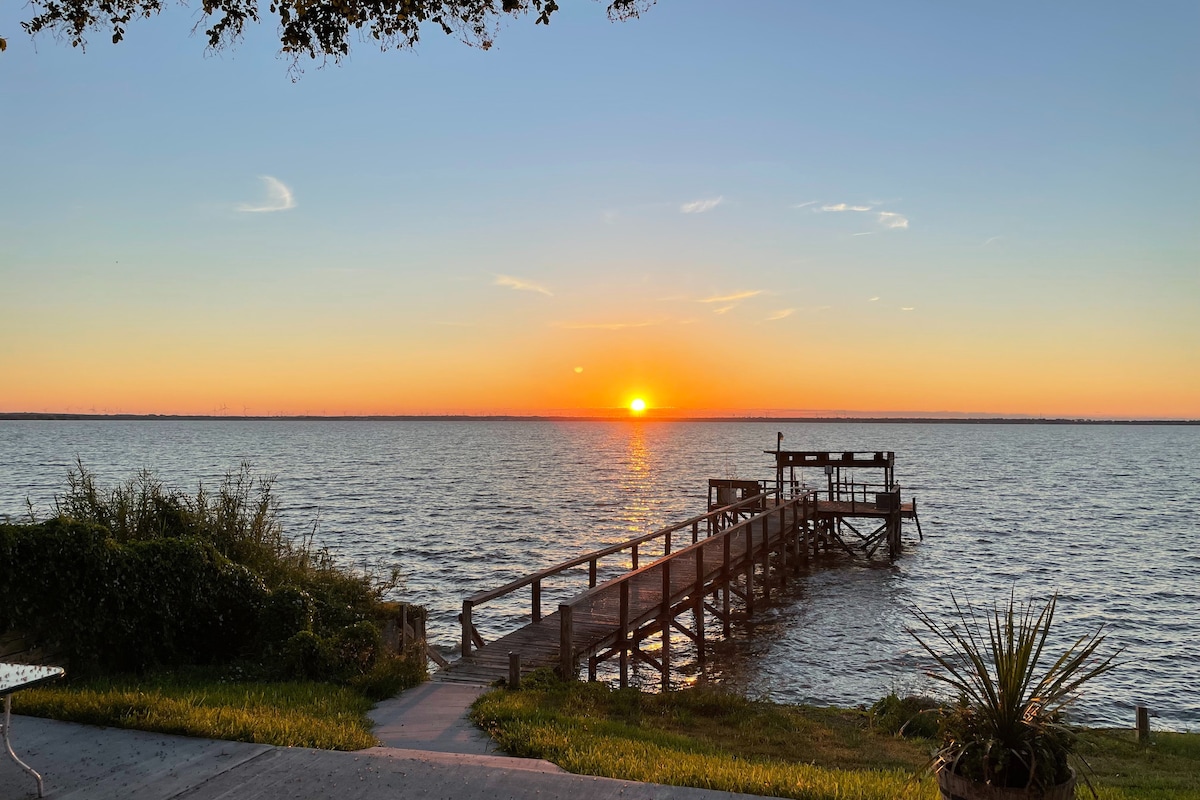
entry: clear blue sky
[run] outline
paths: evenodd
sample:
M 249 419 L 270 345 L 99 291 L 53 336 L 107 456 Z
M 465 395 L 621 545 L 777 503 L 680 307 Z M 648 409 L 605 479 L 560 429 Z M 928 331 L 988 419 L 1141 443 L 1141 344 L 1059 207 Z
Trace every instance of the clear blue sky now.
M 1200 416 L 1200 3 L 943 3 L 662 0 L 639 20 L 609 24 L 601 2 L 567 0 L 549 27 L 511 19 L 486 53 L 429 30 L 415 52 L 380 53 L 361 42 L 341 65 L 310 65 L 293 83 L 269 22 L 229 51 L 207 56 L 191 9 L 129 24 L 126 41 L 114 47 L 99 33 L 84 53 L 44 36 L 32 42 L 20 31 L 21 3 L 0 8 L 3 182 L 0 222 L 0 410 L 240 411 L 419 412 L 579 410 L 623 405 L 633 393 L 674 409 L 932 411 L 1095 416 Z M 739 361 L 767 376 L 750 388 L 713 387 L 709 366 Z M 815 381 L 780 365 L 801 363 L 825 376 Z M 860 366 L 902 365 L 885 381 Z

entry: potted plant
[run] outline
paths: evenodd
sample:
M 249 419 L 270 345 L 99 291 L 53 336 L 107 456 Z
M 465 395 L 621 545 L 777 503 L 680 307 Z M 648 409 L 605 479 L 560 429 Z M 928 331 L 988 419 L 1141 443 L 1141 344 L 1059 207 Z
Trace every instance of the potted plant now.
M 1057 601 L 1057 593 L 1039 610 L 1032 601 L 1018 605 L 1013 594 L 1005 606 L 994 606 L 982 621 L 969 604 L 962 606 L 954 597 L 955 620 L 942 625 L 920 610 L 913 611 L 924 630 L 909 630 L 923 650 L 937 663 L 927 675 L 952 687 L 957 701 L 939 711 L 941 744 L 932 761 L 943 800 L 998 800 L 1017 797 L 1056 800 L 1074 797 L 1076 774 L 1071 765 L 1077 735 L 1064 722 L 1063 713 L 1083 684 L 1112 668 L 1117 653 L 1101 658 L 1096 654 L 1105 639 L 1101 629 L 1079 638 L 1053 661 L 1045 651 Z

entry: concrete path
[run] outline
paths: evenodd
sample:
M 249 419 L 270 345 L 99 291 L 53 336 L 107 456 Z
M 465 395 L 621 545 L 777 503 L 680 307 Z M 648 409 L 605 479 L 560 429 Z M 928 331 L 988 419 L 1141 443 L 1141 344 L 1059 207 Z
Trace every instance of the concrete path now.
M 370 714 L 375 726 L 372 732 L 385 746 L 443 752 L 485 755 L 498 753 L 494 743 L 467 718 L 468 707 L 489 687 L 464 684 L 425 682 L 377 705 Z
M 351 753 L 210 740 L 98 727 L 18 716 L 13 718 L 12 739 L 19 756 L 44 775 L 48 800 L 395 800 L 399 798 L 452 798 L 456 800 L 498 800 L 535 797 L 539 800 L 726 800 L 753 796 L 580 776 L 563 772 L 549 762 L 482 755 L 453 754 L 380 747 Z M 25 800 L 35 796 L 35 783 L 0 752 L 0 800 Z

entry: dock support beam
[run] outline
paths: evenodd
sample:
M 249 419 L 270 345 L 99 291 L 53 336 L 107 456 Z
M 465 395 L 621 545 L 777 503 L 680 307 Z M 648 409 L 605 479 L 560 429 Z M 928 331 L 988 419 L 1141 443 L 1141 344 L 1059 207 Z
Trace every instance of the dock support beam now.
M 472 643 L 472 633 L 473 629 L 472 618 L 472 609 L 473 603 L 469 600 L 464 600 L 460 619 L 462 628 L 461 645 L 461 654 L 464 658 L 470 655 Z
M 560 607 L 560 668 L 562 680 L 573 680 L 576 674 L 573 647 L 573 608 L 563 603 Z

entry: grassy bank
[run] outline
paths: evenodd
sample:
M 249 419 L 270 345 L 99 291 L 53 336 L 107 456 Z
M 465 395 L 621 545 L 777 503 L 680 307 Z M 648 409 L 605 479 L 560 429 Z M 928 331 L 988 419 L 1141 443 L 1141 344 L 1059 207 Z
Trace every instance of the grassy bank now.
M 375 745 L 368 713 L 374 701 L 348 687 L 313 681 L 269 682 L 233 680 L 213 671 L 193 670 L 178 674 L 111 678 L 27 690 L 14 696 L 13 712 L 60 720 L 181 735 L 277 745 L 342 750 L 355 750 Z
M 360 571 L 342 565 L 308 536 L 285 535 L 271 479 L 254 476 L 247 464 L 212 489 L 201 484 L 193 494 L 167 486 L 145 471 L 116 487 L 102 487 L 80 463 L 68 475 L 68 487 L 56 500 L 55 517 L 16 523 L 0 520 L 0 564 L 22 565 L 0 576 L 0 636 L 19 644 L 18 658 L 31 647 L 68 671 L 63 682 L 17 696 L 17 712 L 86 723 L 240 741 L 349 750 L 373 745 L 366 713 L 374 702 L 426 678 L 424 649 L 402 644 L 398 631 L 403 620 L 420 630 L 425 612 L 420 607 L 384 600 L 399 579 L 396 570 Z
M 572 772 L 633 780 L 805 799 L 936 798 L 934 780 L 921 774 L 933 745 L 928 739 L 900 739 L 878 728 L 867 711 L 776 705 L 702 689 L 654 695 L 584 683 L 561 684 L 546 679 L 517 692 L 497 690 L 479 699 L 473 710 L 474 718 L 506 751 L 514 755 L 545 758 Z M 1200 735 L 1159 734 L 1152 747 L 1139 747 L 1126 732 L 1089 731 L 1082 749 L 1097 774 L 1091 779 L 1104 800 L 1200 798 Z

